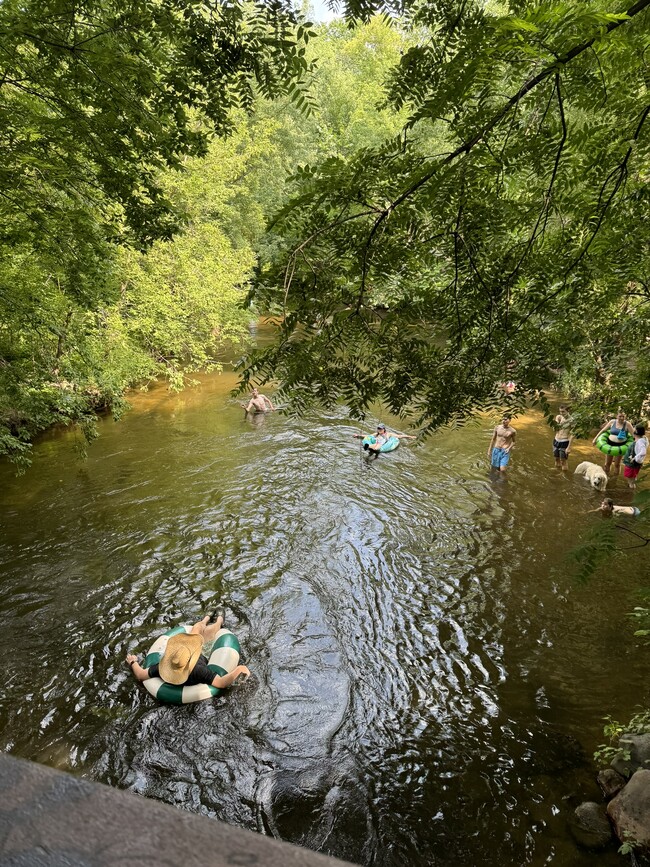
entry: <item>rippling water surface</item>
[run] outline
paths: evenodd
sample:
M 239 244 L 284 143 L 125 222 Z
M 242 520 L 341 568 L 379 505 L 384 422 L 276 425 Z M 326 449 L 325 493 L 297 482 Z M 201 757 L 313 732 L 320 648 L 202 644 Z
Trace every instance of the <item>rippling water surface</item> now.
M 583 529 L 601 517 L 585 514 L 600 498 L 581 482 L 553 470 L 548 429 L 534 414 L 515 421 L 519 439 L 507 480 L 490 480 L 485 462 L 489 425 L 443 432 L 420 446 L 405 445 L 367 465 L 344 413 L 298 420 L 275 415 L 248 420 L 228 396 L 234 377 L 204 376 L 200 388 L 173 397 L 161 386 L 134 399 L 134 409 L 118 423 L 105 419 L 85 461 L 75 454 L 72 434 L 51 435 L 36 448 L 33 468 L 20 479 L 0 466 L 0 604 L 6 687 L 0 698 L 1 749 L 366 865 L 590 865 L 596 857 L 576 850 L 566 830 L 567 817 L 580 799 L 599 799 L 589 756 L 600 739 L 604 714 L 626 718 L 647 695 L 647 669 L 625 619 L 648 564 L 647 548 L 618 556 L 606 574 L 580 586 L 568 576 L 564 557 Z M 159 631 L 209 612 L 222 597 L 254 677 L 215 700 L 178 708 L 158 705 L 131 677 L 123 659 L 128 650 L 144 651 Z M 618 502 L 631 501 L 621 480 L 613 490 Z M 597 858 L 602 865 L 619 863 L 613 851 Z M 586 444 L 571 460 L 595 456 Z

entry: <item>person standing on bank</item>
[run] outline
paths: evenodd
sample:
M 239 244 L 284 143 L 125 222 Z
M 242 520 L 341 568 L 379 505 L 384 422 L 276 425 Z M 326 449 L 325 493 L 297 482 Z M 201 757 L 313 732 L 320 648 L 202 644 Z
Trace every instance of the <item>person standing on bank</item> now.
M 239 675 L 250 676 L 250 672 L 246 665 L 238 665 L 230 672 L 222 676 L 216 675 L 208 667 L 208 660 L 201 652 L 204 643 L 212 642 L 223 625 L 223 615 L 219 615 L 214 624 L 209 624 L 210 617 L 206 616 L 193 626 L 190 633 L 183 632 L 169 637 L 161 662 L 145 669 L 138 662 L 137 655 L 127 654 L 126 660 L 137 680 L 142 681 L 152 678 L 159 677 L 167 683 L 178 686 L 190 686 L 198 684 L 206 684 L 221 689 L 228 687 L 236 680 Z
M 608 430 L 608 436 L 607 440 L 610 445 L 619 446 L 624 446 L 628 439 L 628 436 L 634 434 L 634 429 L 630 422 L 626 419 L 626 414 L 619 408 L 616 417 L 611 419 L 603 425 L 592 441 L 592 445 L 596 445 L 598 439 L 601 434 Z M 604 467 L 605 473 L 609 476 L 613 461 L 614 464 L 614 475 L 619 475 L 622 455 L 618 455 L 606 454 L 606 461 Z
M 631 489 L 635 489 L 637 477 L 646 457 L 648 446 L 648 440 L 645 435 L 645 427 L 642 425 L 637 425 L 634 430 L 634 443 L 630 445 L 628 451 L 623 459 L 624 465 L 624 476 L 628 481 L 628 485 Z
M 511 416 L 508 414 L 504 414 L 501 424 L 497 425 L 494 429 L 492 437 L 487 454 L 492 468 L 497 469 L 501 472 L 505 472 L 510 459 L 510 454 L 514 446 L 516 431 L 511 425 Z
M 571 430 L 571 420 L 569 407 L 563 404 L 559 406 L 559 411 L 554 420 L 556 431 L 553 441 L 553 453 L 555 460 L 555 466 L 564 472 L 568 471 L 568 457 L 574 436 Z

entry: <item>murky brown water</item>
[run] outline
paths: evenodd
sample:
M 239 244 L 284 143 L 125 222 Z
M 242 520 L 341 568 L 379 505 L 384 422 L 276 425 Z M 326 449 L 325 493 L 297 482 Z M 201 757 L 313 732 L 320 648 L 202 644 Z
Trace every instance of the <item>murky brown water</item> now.
M 134 398 L 134 409 L 118 423 L 106 419 L 86 461 L 75 456 L 71 434 L 53 435 L 37 446 L 33 468 L 22 479 L 0 466 L 0 602 L 5 689 L 0 699 L 1 749 L 360 863 L 376 865 L 612 865 L 620 862 L 613 852 L 597 857 L 576 850 L 566 830 L 567 817 L 579 799 L 599 797 L 589 756 L 601 737 L 603 715 L 624 718 L 648 697 L 646 656 L 636 650 L 626 618 L 648 566 L 647 548 L 618 556 L 607 575 L 577 586 L 563 569 L 563 557 L 585 526 L 601 517 L 584 513 L 600 500 L 583 482 L 553 471 L 548 430 L 536 415 L 516 420 L 519 438 L 508 480 L 490 481 L 486 468 L 487 426 L 442 433 L 420 447 L 404 446 L 367 467 L 351 434 L 358 430 L 341 413 L 298 421 L 275 415 L 248 422 L 228 396 L 234 376 L 204 376 L 201 388 L 173 397 L 162 386 Z M 231 622 L 255 678 L 214 701 L 179 708 L 158 705 L 130 676 L 123 660 L 128 649 L 144 650 L 167 625 L 198 617 L 223 596 L 228 602 Z M 614 490 L 619 503 L 631 500 L 621 481 Z M 576 458 L 596 455 L 586 444 Z

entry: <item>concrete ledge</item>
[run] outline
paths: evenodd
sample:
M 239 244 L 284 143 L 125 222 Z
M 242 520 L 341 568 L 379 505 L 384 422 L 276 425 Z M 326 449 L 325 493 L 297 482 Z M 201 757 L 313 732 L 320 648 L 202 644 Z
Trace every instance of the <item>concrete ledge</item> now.
M 207 867 L 261 865 L 273 867 L 343 867 L 347 863 L 163 804 L 0 753 L 0 864 L 15 867 L 105 867 L 109 865 L 131 865 L 135 867 Z

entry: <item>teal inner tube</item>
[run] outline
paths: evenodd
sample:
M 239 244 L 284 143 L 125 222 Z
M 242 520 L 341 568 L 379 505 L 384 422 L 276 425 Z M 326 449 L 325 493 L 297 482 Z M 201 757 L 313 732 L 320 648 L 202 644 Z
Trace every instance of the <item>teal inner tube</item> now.
M 398 437 L 390 436 L 385 443 L 381 445 L 378 451 L 383 452 L 388 452 L 392 451 L 398 447 L 400 441 Z M 370 435 L 362 439 L 363 444 L 367 444 L 372 445 L 376 444 L 377 440 L 376 436 Z
M 623 456 L 627 451 L 629 446 L 635 438 L 629 433 L 625 442 L 619 445 L 615 445 L 609 442 L 609 431 L 607 430 L 600 434 L 596 442 L 596 447 L 602 452 L 607 455 L 616 456 Z

